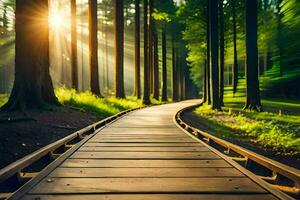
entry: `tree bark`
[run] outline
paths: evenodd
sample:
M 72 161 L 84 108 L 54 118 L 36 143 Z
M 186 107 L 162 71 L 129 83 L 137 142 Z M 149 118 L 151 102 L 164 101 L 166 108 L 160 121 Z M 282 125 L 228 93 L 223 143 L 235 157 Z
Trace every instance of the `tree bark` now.
M 24 0 L 20 1 L 16 1 L 16 40 L 15 53 L 16 51 L 15 60 L 15 76 L 14 85 L 9 100 L 1 109 L 5 111 L 19 110 L 24 111 L 31 108 L 42 108 L 45 104 L 58 105 L 58 101 L 55 95 L 49 71 L 49 39 L 48 10 L 49 7 L 48 0 Z
M 115 28 L 115 35 L 114 33 L 115 39 L 114 37 L 115 45 L 115 50 L 114 48 L 115 54 L 114 52 L 115 58 L 115 96 L 118 98 L 125 98 L 124 83 L 124 10 L 123 12 L 124 7 L 123 0 L 114 0 L 114 4 L 115 12 L 114 11 L 115 17 L 115 24 L 114 22 Z
M 202 94 L 203 103 L 206 103 L 207 101 L 207 60 L 204 61 L 203 72 L 203 96 Z
M 5 31 L 7 31 L 8 25 L 7 10 L 7 5 L 4 5 L 3 12 L 3 27 Z
M 220 81 L 219 85 L 220 95 L 220 105 L 223 106 L 224 104 L 224 100 L 223 102 L 224 96 L 224 78 L 225 58 L 225 52 L 224 29 L 224 19 L 223 4 L 223 0 L 219 0 L 219 10 L 220 28 L 220 73 L 219 77 Z
M 245 109 L 260 111 L 262 110 L 259 87 L 258 72 L 258 58 L 257 35 L 257 0 L 246 0 L 246 85 L 247 97 L 246 104 L 244 108 Z
M 135 79 L 134 90 L 134 94 L 139 100 L 141 97 L 140 78 L 140 0 L 135 0 Z
M 232 76 L 233 78 L 232 84 L 233 82 L 233 93 L 235 94 L 237 90 L 238 82 L 238 68 L 237 51 L 237 35 L 236 18 L 236 0 L 232 0 L 232 10 L 233 22 L 232 26 L 233 30 L 233 39 L 234 55 L 233 72 L 232 70 L 233 74 Z
M 210 72 L 211 96 L 211 101 L 212 109 L 222 110 L 221 109 L 219 93 L 219 52 L 218 27 L 218 0 L 210 0 L 210 36 L 211 56 L 211 68 Z
M 91 91 L 93 94 L 101 96 L 99 82 L 98 61 L 98 46 L 97 31 L 98 33 L 97 24 L 97 1 L 93 0 L 89 0 L 88 2 L 89 20 L 89 52 L 90 72 L 90 83 Z
M 72 74 L 72 88 L 74 88 L 77 92 L 78 90 L 78 66 L 77 49 L 77 22 L 76 15 L 77 17 L 76 6 L 76 0 L 71 0 L 71 56 Z
M 148 46 L 148 0 L 144 0 L 144 87 L 143 100 L 143 104 L 148 105 L 152 102 L 150 102 L 149 81 L 149 72 L 148 51 L 149 51 Z
M 148 31 L 149 31 L 148 37 L 149 43 L 148 42 L 149 46 L 149 57 L 148 55 L 149 61 L 149 78 L 150 90 L 150 94 L 153 94 L 154 88 L 154 70 L 153 47 L 153 20 L 152 18 L 154 2 L 153 0 L 149 0 L 149 27 Z
M 177 65 L 176 67 L 177 61 L 176 49 L 175 40 L 175 34 L 172 34 L 172 84 L 173 88 L 172 86 L 173 92 L 172 90 L 173 100 L 174 102 L 178 101 L 178 88 L 177 71 Z
M 108 49 L 108 27 L 107 22 L 108 12 L 107 3 L 105 3 L 104 6 L 104 11 L 106 20 L 105 21 L 105 25 L 104 29 L 105 35 L 105 68 L 106 73 L 105 78 L 106 76 L 105 91 L 106 95 L 109 95 L 109 66 Z
M 207 90 L 206 88 L 207 96 L 207 101 L 206 101 L 210 106 L 211 102 L 211 98 L 210 85 L 210 54 L 211 56 L 210 47 L 210 0 L 207 0 L 207 20 L 206 40 L 207 51 L 206 54 L 207 58 L 206 75 L 206 81 Z
M 157 32 L 156 25 L 153 21 L 153 48 L 154 52 L 153 63 L 153 76 L 154 80 L 153 87 L 154 87 L 153 96 L 154 99 L 159 100 L 159 63 L 158 46 L 158 37 Z
M 283 14 L 281 12 L 281 6 L 282 0 L 277 0 L 277 2 L 276 6 L 278 14 L 277 15 L 277 32 L 278 30 L 277 37 L 277 41 L 279 57 L 280 72 L 280 76 L 283 76 L 283 72 L 284 64 L 282 60 L 283 50 L 283 46 L 282 37 L 283 33 L 282 22 Z
M 180 73 L 181 75 L 181 85 L 180 89 L 181 91 L 180 95 L 181 94 L 180 98 L 181 100 L 185 100 L 186 98 L 186 82 L 187 74 L 187 70 L 186 70 L 187 68 L 185 60 L 186 57 L 182 51 L 182 56 L 180 57 L 180 61 L 181 65 L 180 63 L 181 69 Z
M 166 25 L 164 22 L 162 30 L 162 79 L 163 77 L 162 84 L 162 101 L 167 101 L 167 60 L 166 56 L 167 52 L 166 45 Z

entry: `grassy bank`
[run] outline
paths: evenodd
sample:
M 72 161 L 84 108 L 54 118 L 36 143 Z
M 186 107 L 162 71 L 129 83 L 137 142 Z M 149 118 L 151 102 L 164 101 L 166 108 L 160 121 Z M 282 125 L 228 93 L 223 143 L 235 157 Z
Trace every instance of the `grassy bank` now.
M 61 103 L 66 106 L 85 112 L 93 114 L 99 117 L 107 117 L 118 113 L 119 112 L 129 109 L 140 107 L 142 106 L 142 102 L 134 97 L 128 97 L 125 99 L 120 99 L 113 97 L 104 98 L 100 98 L 96 96 L 89 92 L 76 93 L 76 90 L 71 90 L 64 88 L 57 88 L 55 91 L 56 95 Z
M 238 92 L 234 96 L 232 93 L 232 87 L 225 87 L 224 104 L 223 111 L 218 111 L 212 110 L 207 104 L 196 109 L 194 112 L 197 116 L 201 118 L 202 122 L 213 130 L 212 133 L 213 134 L 224 139 L 231 139 L 233 138 L 238 139 L 256 144 L 263 148 L 270 150 L 283 155 L 294 155 L 300 153 L 300 101 L 273 99 L 262 99 L 262 103 L 264 112 L 254 112 L 242 110 L 246 100 L 245 93 L 245 83 L 242 79 L 239 84 Z
M 102 118 L 110 116 L 122 111 L 143 106 L 142 101 L 134 97 L 130 97 L 130 96 L 125 99 L 121 99 L 113 97 L 103 98 L 98 97 L 94 95 L 90 92 L 85 92 L 77 93 L 75 90 L 63 88 L 65 87 L 55 88 L 55 93 L 60 103 L 65 106 L 77 110 L 95 115 Z M 8 99 L 8 95 L 0 95 L 0 106 L 4 105 Z M 161 102 L 156 100 L 152 99 L 152 104 L 161 104 Z

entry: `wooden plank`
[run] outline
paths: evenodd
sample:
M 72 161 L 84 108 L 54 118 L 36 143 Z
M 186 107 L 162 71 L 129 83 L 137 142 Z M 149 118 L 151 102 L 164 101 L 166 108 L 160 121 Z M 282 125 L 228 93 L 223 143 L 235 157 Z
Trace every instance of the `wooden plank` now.
M 104 135 L 114 136 L 125 135 L 149 135 L 158 136 L 162 135 L 169 136 L 183 136 L 185 135 L 179 132 L 171 131 L 157 131 L 159 130 L 151 131 L 143 131 L 141 130 L 137 131 L 136 132 L 134 128 L 132 131 L 126 130 L 128 131 L 108 131 L 102 132 L 99 134 Z
M 28 194 L 54 194 L 91 193 L 95 193 L 99 194 L 103 193 L 107 194 L 112 193 L 112 194 L 129 193 L 202 193 L 228 193 L 232 194 L 245 193 L 267 193 L 265 190 L 247 178 L 52 178 L 48 179 L 44 179 L 38 186 L 33 188 Z
M 142 140 L 146 139 L 147 140 L 155 139 L 168 140 L 166 139 L 174 140 L 172 139 L 181 140 L 186 140 L 191 138 L 185 136 L 177 137 L 173 137 L 163 136 L 159 137 L 145 136 L 134 136 L 136 137 L 128 136 L 130 137 L 126 136 L 121 136 L 117 137 L 113 136 L 102 136 L 98 135 L 100 136 L 96 136 L 92 139 L 97 140 L 130 140 L 128 139 L 133 140 Z
M 98 142 L 100 143 L 94 142 L 90 142 L 90 141 L 83 145 L 86 147 L 105 147 L 103 146 L 112 147 L 110 146 L 115 147 L 195 147 L 204 146 L 203 144 L 196 142 L 198 143 L 124 143 L 126 142 L 120 143 L 116 143 L 118 142 L 112 143 L 104 143 Z
M 138 133 L 140 134 L 142 132 L 147 133 L 145 132 L 150 132 L 157 133 L 155 132 L 164 133 L 182 133 L 182 131 L 176 127 L 147 127 L 146 129 L 143 127 L 136 127 L 133 129 L 126 127 L 115 127 L 109 126 L 102 130 L 101 129 L 101 133 L 128 133 L 132 134 L 134 133 Z
M 196 143 L 196 141 L 190 138 L 184 139 L 169 138 L 161 139 L 154 139 L 150 138 L 138 139 L 126 139 L 118 138 L 112 139 L 114 138 L 106 139 L 102 139 L 92 138 L 92 139 L 88 141 L 93 142 L 132 142 L 136 143 L 141 142 L 151 142 L 149 143 L 163 142 L 170 143 L 175 142 L 180 143 L 185 142 Z
M 113 168 L 124 167 L 128 168 L 131 167 L 135 168 L 138 167 L 146 167 L 144 168 L 153 167 L 159 167 L 174 168 L 172 167 L 179 168 L 212 167 L 216 168 L 217 167 L 223 168 L 226 167 L 233 167 L 223 160 L 117 160 L 109 159 L 111 160 L 97 159 L 98 160 L 92 159 L 69 159 L 62 163 L 61 167 L 95 167 L 102 168 L 109 167 Z
M 144 177 L 153 178 L 190 178 L 213 177 L 245 177 L 241 172 L 233 168 L 192 168 L 194 169 L 188 168 L 58 168 L 53 172 L 49 175 L 50 177 L 71 178 L 132 178 L 146 178 Z
M 122 119 L 117 121 L 110 126 L 113 127 L 129 127 L 134 126 L 132 127 L 141 126 L 146 126 L 165 127 L 175 127 L 176 125 L 169 122 L 173 119 L 169 118 L 165 119 L 158 119 L 154 117 L 149 118 L 142 118 L 144 120 L 141 120 L 141 118 L 139 118 L 125 117 L 127 118 L 122 118 Z
M 267 194 L 249 194 L 245 195 L 241 194 L 236 195 L 226 194 L 126 194 L 104 195 L 99 195 L 95 194 L 87 195 L 80 194 L 82 195 L 75 195 L 27 195 L 20 200 L 208 200 L 206 199 L 213 200 L 254 200 L 252 199 L 259 200 L 277 200 L 274 196 Z
M 170 159 L 201 159 L 205 160 L 210 159 L 219 159 L 221 158 L 214 153 L 210 152 L 175 152 L 177 153 L 171 152 L 91 152 L 76 152 L 70 157 L 72 158 L 89 159 Z
M 98 152 L 195 152 L 202 151 L 200 152 L 211 151 L 206 147 L 162 147 L 90 147 L 82 146 L 78 151 Z
M 114 124 L 110 125 L 110 127 L 115 128 L 115 127 L 122 128 L 129 128 L 127 129 L 136 128 L 143 128 L 145 129 L 150 128 L 154 126 L 157 128 L 161 129 L 162 127 L 162 129 L 167 128 L 175 128 L 173 129 L 177 128 L 176 125 L 168 124 L 170 125 L 164 125 L 156 124 L 150 125 L 142 124 L 138 125 L 140 124 Z
M 191 138 L 186 135 L 180 134 L 172 134 L 167 135 L 167 134 L 162 135 L 152 134 L 139 134 L 141 135 L 133 134 L 101 134 L 97 135 L 93 138 L 127 138 L 133 139 L 140 138 L 153 138 L 157 139 L 158 138 Z

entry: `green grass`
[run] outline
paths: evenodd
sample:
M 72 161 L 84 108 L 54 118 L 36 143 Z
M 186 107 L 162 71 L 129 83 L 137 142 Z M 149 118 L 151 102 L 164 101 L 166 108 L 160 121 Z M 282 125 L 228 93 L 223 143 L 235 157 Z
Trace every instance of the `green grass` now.
M 114 97 L 104 98 L 100 98 L 87 91 L 87 92 L 78 93 L 74 90 L 67 89 L 62 87 L 55 90 L 56 95 L 61 103 L 66 106 L 82 111 L 90 113 L 100 117 L 107 117 L 118 113 L 119 112 L 129 109 L 140 107 L 142 106 L 142 101 L 132 97 L 128 97 L 125 99 L 119 99 Z
M 90 92 L 84 92 L 78 93 L 72 89 L 68 89 L 64 87 L 60 87 L 55 89 L 55 93 L 60 103 L 65 106 L 84 112 L 90 113 L 97 116 L 102 118 L 111 116 L 125 110 L 139 107 L 143 107 L 142 100 L 138 99 L 135 97 L 128 97 L 125 99 L 121 99 L 113 97 L 101 98 L 94 95 Z M 0 106 L 4 105 L 8 99 L 7 95 L 0 95 Z M 161 104 L 162 102 L 157 100 L 151 99 L 152 104 L 156 105 L 157 104 Z
M 8 100 L 8 96 L 3 94 L 4 95 L 0 95 L 0 107 L 4 105 L 7 101 Z
M 206 105 L 199 107 L 194 111 L 196 115 L 200 117 L 205 125 L 209 127 L 213 130 L 211 133 L 224 139 L 239 138 L 259 144 L 261 147 L 271 149 L 283 155 L 291 155 L 300 153 L 300 101 L 292 100 L 270 99 L 262 99 L 262 103 L 264 112 L 254 112 L 242 110 L 246 100 L 245 93 L 245 80 L 239 80 L 239 85 L 237 93 L 233 96 L 231 87 L 225 87 L 224 102 L 223 112 L 212 110 L 210 106 Z

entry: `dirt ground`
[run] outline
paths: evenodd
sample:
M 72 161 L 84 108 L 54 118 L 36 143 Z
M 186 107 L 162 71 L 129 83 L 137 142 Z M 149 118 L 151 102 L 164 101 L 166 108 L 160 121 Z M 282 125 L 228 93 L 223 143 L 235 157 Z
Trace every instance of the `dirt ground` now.
M 243 138 L 239 137 L 240 138 L 237 137 L 233 138 L 227 139 L 230 143 L 236 144 L 252 151 L 269 158 L 285 164 L 295 168 L 300 169 L 300 155 L 290 156 L 283 156 L 281 155 L 277 152 L 272 151 L 272 149 L 267 149 L 263 147 L 256 143 L 251 142 L 250 139 Z M 195 114 L 191 111 L 188 111 L 182 115 L 183 120 L 188 124 L 203 131 L 210 133 L 214 133 L 215 136 L 220 137 L 215 132 L 212 126 L 209 126 L 201 121 L 202 119 Z
M 40 148 L 58 140 L 72 133 L 98 121 L 101 119 L 89 114 L 77 111 L 67 108 L 59 108 L 52 111 L 45 111 L 33 110 L 29 112 L 28 118 L 22 113 L 0 113 L 0 169 L 11 163 L 31 153 Z

